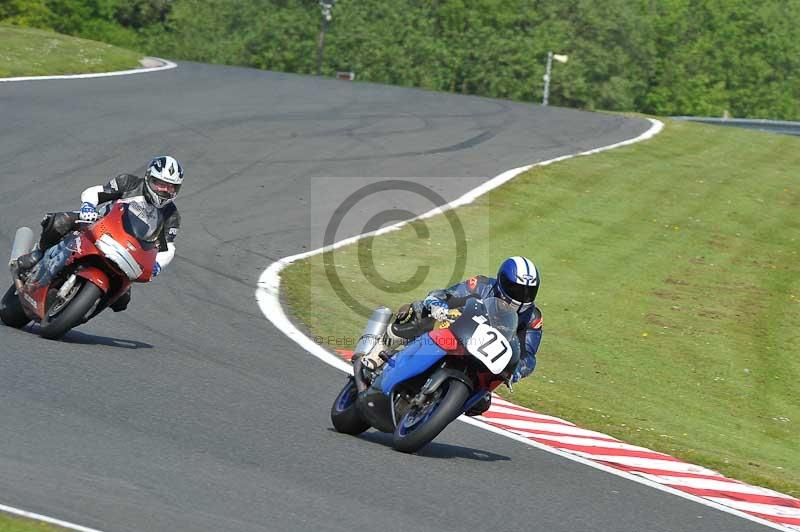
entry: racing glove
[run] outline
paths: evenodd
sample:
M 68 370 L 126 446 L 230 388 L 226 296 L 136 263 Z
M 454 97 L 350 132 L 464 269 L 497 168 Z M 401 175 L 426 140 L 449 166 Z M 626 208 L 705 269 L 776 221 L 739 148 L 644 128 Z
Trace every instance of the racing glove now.
M 412 304 L 403 304 L 398 310 L 396 314 L 396 323 L 403 324 L 408 323 L 412 319 L 414 314 L 414 310 Z
M 95 206 L 91 203 L 84 201 L 80 209 L 80 214 L 79 216 L 82 221 L 89 222 L 95 222 L 98 218 L 98 214 Z
M 443 301 L 439 300 L 434 300 L 429 302 L 429 306 L 430 314 L 436 321 L 442 321 L 446 320 L 448 316 L 448 312 L 449 308 L 447 303 Z

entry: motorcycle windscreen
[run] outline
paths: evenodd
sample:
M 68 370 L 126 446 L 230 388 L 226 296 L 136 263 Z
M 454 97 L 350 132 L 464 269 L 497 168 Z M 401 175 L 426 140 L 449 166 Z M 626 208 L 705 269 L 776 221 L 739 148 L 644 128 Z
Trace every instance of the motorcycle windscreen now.
M 487 315 L 490 325 L 496 329 L 505 337 L 510 340 L 515 336 L 518 324 L 518 313 L 509 304 L 498 298 L 490 297 L 483 300 Z
M 158 233 L 162 221 L 160 212 L 149 204 L 137 202 L 131 202 L 125 206 L 125 211 L 123 215 L 123 225 L 126 232 L 137 239 L 145 250 L 152 247 L 157 238 Z
M 463 345 L 467 345 L 477 326 L 482 323 L 486 323 L 495 329 L 504 337 L 510 341 L 516 334 L 518 322 L 518 316 L 515 310 L 506 302 L 498 298 L 490 297 L 483 299 L 469 298 L 462 308 L 462 316 L 451 325 L 450 329 Z
M 428 335 L 424 334 L 409 344 L 387 363 L 382 375 L 381 388 L 384 394 L 389 395 L 398 384 L 421 374 L 428 370 L 448 353 L 437 345 Z
M 500 375 L 516 366 L 519 360 L 519 343 L 516 337 L 518 319 L 516 311 L 505 302 L 497 298 L 490 297 L 485 299 L 472 298 L 467 301 L 462 310 L 462 315 L 450 326 L 450 330 L 471 355 L 485 365 L 492 373 Z

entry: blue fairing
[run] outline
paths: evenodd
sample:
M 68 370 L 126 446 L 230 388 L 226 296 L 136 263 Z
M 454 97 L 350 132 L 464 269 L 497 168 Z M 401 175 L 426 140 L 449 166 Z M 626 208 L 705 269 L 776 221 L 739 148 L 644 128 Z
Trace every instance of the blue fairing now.
M 383 393 L 389 395 L 396 385 L 402 382 L 421 374 L 429 369 L 446 355 L 446 351 L 436 345 L 428 335 L 424 334 L 409 344 L 387 363 L 382 375 L 381 389 Z

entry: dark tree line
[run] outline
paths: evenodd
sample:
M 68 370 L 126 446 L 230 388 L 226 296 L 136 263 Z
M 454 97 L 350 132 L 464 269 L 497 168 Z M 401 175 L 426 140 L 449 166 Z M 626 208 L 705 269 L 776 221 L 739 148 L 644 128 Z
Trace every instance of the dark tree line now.
M 324 71 L 355 70 L 358 79 L 439 90 L 532 101 L 541 100 L 545 58 L 548 50 L 570 55 L 569 63 L 555 65 L 550 100 L 553 105 L 671 115 L 680 114 L 800 119 L 800 0 L 421 0 L 337 0 L 327 38 Z M 320 9 L 316 0 L 0 0 L 0 20 L 15 24 L 42 27 L 173 58 L 249 66 L 301 73 L 316 71 L 316 41 L 320 27 Z

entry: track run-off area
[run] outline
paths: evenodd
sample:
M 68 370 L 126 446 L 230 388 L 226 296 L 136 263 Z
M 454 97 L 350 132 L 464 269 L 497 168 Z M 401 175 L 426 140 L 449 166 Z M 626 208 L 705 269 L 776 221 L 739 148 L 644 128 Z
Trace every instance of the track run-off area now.
M 106 313 L 57 342 L 43 341 L 32 331 L 0 331 L 0 503 L 102 531 L 170 531 L 354 530 L 395 523 L 410 531 L 476 530 L 619 531 L 766 531 L 766 526 L 641 484 L 464 423 L 455 423 L 417 456 L 395 453 L 385 435 L 370 432 L 358 439 L 333 433 L 328 416 L 330 402 L 342 384 L 342 373 L 310 356 L 262 315 L 252 293 L 261 274 L 274 261 L 310 250 L 322 229 L 310 198 L 326 194 L 317 178 L 328 178 L 334 196 L 337 178 L 383 179 L 412 176 L 431 187 L 448 176 L 464 176 L 463 189 L 449 184 L 439 192 L 449 202 L 469 192 L 475 179 L 488 180 L 506 170 L 636 138 L 651 127 L 646 120 L 416 90 L 182 62 L 176 70 L 107 78 L 0 83 L 0 249 L 9 249 L 16 226 L 37 226 L 43 212 L 76 209 L 81 190 L 123 172 L 140 173 L 151 156 L 168 152 L 183 162 L 188 176 L 177 203 L 183 218 L 175 262 L 149 286 L 135 286 L 130 310 L 120 314 Z M 414 215 L 430 210 L 428 201 L 403 205 Z M 355 236 L 361 226 L 340 229 Z

